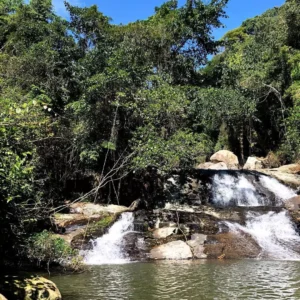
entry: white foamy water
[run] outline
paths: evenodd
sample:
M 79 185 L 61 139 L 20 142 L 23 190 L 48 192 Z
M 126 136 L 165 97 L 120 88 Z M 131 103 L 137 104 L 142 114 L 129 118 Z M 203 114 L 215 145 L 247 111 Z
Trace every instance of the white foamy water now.
M 255 188 L 251 182 L 243 175 L 239 175 L 236 177 L 227 174 L 223 175 L 216 174 L 213 179 L 213 200 L 214 204 L 221 206 L 226 206 L 230 205 L 239 206 L 262 206 L 265 204 L 263 199 L 257 192 Z
M 290 188 L 282 184 L 274 178 L 266 176 L 260 176 L 260 183 L 266 188 L 272 192 L 273 192 L 276 197 L 282 200 L 286 200 L 296 196 L 296 193 Z
M 295 230 L 294 225 L 285 211 L 279 213 L 271 212 L 261 215 L 257 215 L 249 213 L 247 217 L 247 221 L 245 226 L 229 222 L 225 222 L 226 224 L 232 232 L 238 233 L 242 231 L 251 235 L 261 247 L 262 251 L 260 255 L 261 258 L 267 258 L 279 260 L 300 260 L 300 254 L 295 251 L 300 249 L 300 237 Z
M 248 213 L 245 226 L 235 223 L 225 222 L 231 232 L 239 233 L 243 232 L 249 234 L 260 246 L 262 250 L 260 256 L 262 258 L 266 258 L 282 260 L 300 260 L 300 237 L 297 232 L 294 225 L 286 211 L 278 213 L 272 212 L 260 215 L 256 213 Z M 260 195 L 253 184 L 243 175 L 232 176 L 228 174 L 224 175 L 215 175 L 213 181 L 213 202 L 218 205 L 225 207 L 229 205 L 238 206 L 247 206 L 252 207 L 259 206 L 282 205 L 284 201 L 295 196 L 295 192 L 275 179 L 267 176 L 261 175 L 255 184 L 259 184 L 265 190 L 267 195 L 269 191 L 274 194 L 276 200 L 274 204 L 265 196 Z
M 122 214 L 119 220 L 109 229 L 108 233 L 99 238 L 94 241 L 94 245 L 92 250 L 86 252 L 84 260 L 86 264 L 91 265 L 116 264 L 122 264 L 127 263 L 131 260 L 124 254 L 123 249 L 123 239 L 126 234 L 133 231 L 134 227 L 133 223 L 134 219 L 133 213 L 127 213 Z

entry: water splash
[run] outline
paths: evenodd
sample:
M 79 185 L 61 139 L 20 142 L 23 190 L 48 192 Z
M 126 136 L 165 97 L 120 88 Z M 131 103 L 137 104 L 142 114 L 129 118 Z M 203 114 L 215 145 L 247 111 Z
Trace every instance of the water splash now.
M 95 240 L 93 245 L 93 249 L 85 253 L 85 263 L 89 265 L 117 264 L 122 264 L 130 262 L 130 259 L 126 255 L 123 250 L 123 239 L 126 234 L 133 231 L 134 227 L 134 218 L 133 213 L 127 213 L 122 214 L 120 219 L 109 229 L 108 233 L 101 237 Z
M 295 251 L 300 251 L 300 237 L 295 230 L 294 225 L 285 211 L 278 213 L 270 212 L 266 214 L 260 215 L 249 213 L 247 217 L 247 221 L 245 226 L 235 223 L 225 222 L 231 232 L 238 233 L 243 232 L 251 235 L 256 241 L 262 249 L 260 256 L 262 258 L 267 258 L 279 260 L 300 260 L 300 254 Z

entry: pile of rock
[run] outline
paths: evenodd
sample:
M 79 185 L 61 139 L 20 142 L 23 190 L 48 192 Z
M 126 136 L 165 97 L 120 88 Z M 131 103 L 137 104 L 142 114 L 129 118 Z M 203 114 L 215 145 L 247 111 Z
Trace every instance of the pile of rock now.
M 206 163 L 198 165 L 196 169 L 201 169 L 220 170 L 226 170 L 230 169 L 232 170 L 239 169 L 239 163 L 238 158 L 233 152 L 226 150 L 221 150 L 211 156 L 210 160 L 211 161 Z

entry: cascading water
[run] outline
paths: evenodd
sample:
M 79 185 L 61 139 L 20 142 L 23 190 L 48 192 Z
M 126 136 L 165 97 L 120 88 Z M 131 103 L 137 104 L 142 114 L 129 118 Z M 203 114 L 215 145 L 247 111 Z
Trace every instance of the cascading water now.
M 265 205 L 264 200 L 256 191 L 256 190 L 252 183 L 248 181 L 246 177 L 242 175 L 235 177 L 228 174 L 222 175 L 216 174 L 213 179 L 213 200 L 214 204 L 222 207 L 230 205 L 235 206 L 261 206 Z
M 239 224 L 228 222 L 224 222 L 230 231 L 238 234 L 242 232 L 251 235 L 261 247 L 262 251 L 260 255 L 261 258 L 266 258 L 288 260 L 300 260 L 300 254 L 298 253 L 300 249 L 300 237 L 297 233 L 294 226 L 285 210 L 279 213 L 271 212 L 266 214 L 252 213 L 248 213 L 245 227 Z M 272 206 L 269 199 L 260 194 L 252 183 L 243 175 L 232 176 L 228 174 L 222 175 L 216 174 L 213 180 L 213 203 L 220 206 L 245 206 L 249 207 L 262 206 Z M 267 176 L 260 175 L 258 180 L 259 184 L 275 195 L 275 202 L 273 206 L 282 206 L 285 200 L 286 200 L 296 195 L 293 191 L 276 180 Z
M 282 184 L 275 179 L 267 176 L 260 176 L 260 182 L 263 186 L 269 190 L 274 193 L 275 196 L 280 200 L 286 200 L 296 196 L 294 191 L 291 189 Z
M 93 249 L 85 253 L 84 256 L 85 263 L 89 265 L 117 264 L 121 264 L 128 263 L 130 260 L 123 251 L 123 239 L 126 234 L 133 231 L 134 227 L 134 217 L 132 213 L 127 212 L 122 214 L 119 220 L 109 229 L 108 233 L 97 239 L 93 243 Z
M 262 250 L 260 257 L 265 258 L 285 260 L 300 260 L 300 255 L 294 249 L 300 246 L 300 237 L 296 232 L 293 224 L 287 215 L 287 212 L 283 211 L 279 213 L 270 212 L 266 214 L 260 215 L 253 213 L 248 214 L 248 219 L 245 226 L 242 226 L 238 224 L 233 224 L 229 222 L 224 222 L 232 232 L 238 233 L 242 231 L 251 235 L 259 244 Z

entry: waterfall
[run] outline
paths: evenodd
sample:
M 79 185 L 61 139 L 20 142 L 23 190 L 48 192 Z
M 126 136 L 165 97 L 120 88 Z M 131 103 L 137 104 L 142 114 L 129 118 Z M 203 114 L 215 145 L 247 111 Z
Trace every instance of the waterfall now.
M 133 231 L 134 227 L 133 223 L 134 219 L 133 213 L 127 213 L 122 214 L 119 220 L 109 229 L 108 233 L 97 239 L 93 243 L 93 250 L 87 251 L 84 255 L 86 264 L 91 265 L 114 264 L 121 264 L 128 263 L 130 260 L 123 251 L 123 239 L 126 234 Z
M 247 179 L 244 175 L 240 175 L 236 177 L 228 174 L 222 175 L 218 174 L 213 177 L 213 200 L 214 204 L 224 207 L 229 205 L 238 206 L 261 206 L 265 205 L 264 199 L 257 193 L 255 188 L 253 184 L 249 181 Z
M 236 223 L 224 222 L 230 231 L 237 234 L 244 233 L 251 235 L 254 240 L 258 243 L 262 250 L 260 256 L 261 258 L 265 258 L 287 260 L 300 260 L 300 244 L 300 237 L 296 231 L 295 227 L 286 211 L 283 211 L 278 213 L 270 212 L 264 214 L 258 213 L 248 213 L 246 217 L 245 227 Z M 213 177 L 213 203 L 219 206 L 225 207 L 230 205 L 233 206 L 246 206 L 250 207 L 261 206 L 282 206 L 285 200 L 295 196 L 294 191 L 280 183 L 275 179 L 262 175 L 260 175 L 256 183 L 260 185 L 260 188 L 264 188 L 270 192 L 275 196 L 275 203 L 272 203 L 267 197 L 260 194 L 254 185 L 243 174 L 237 174 L 234 176 L 228 174 L 222 175 L 218 174 Z
M 275 194 L 276 197 L 280 199 L 285 200 L 289 199 L 295 196 L 296 196 L 295 192 L 291 189 L 282 184 L 275 179 L 268 176 L 260 176 L 260 183 L 266 188 Z
M 272 203 L 271 199 L 263 195 L 260 195 L 253 183 L 250 182 L 244 174 L 238 174 L 235 176 L 228 174 L 216 174 L 213 178 L 213 183 L 212 187 L 213 199 L 214 204 L 222 207 L 231 206 L 246 206 L 250 207 L 265 206 L 282 206 L 283 201 L 296 196 L 295 192 L 282 184 L 275 179 L 264 175 L 260 175 L 258 180 L 255 184 L 265 189 L 268 193 L 273 195 L 276 201 Z
M 265 258 L 285 260 L 300 260 L 300 254 L 296 252 L 296 248 L 299 252 L 300 241 L 300 237 L 296 232 L 293 224 L 288 216 L 286 210 L 279 213 L 270 212 L 266 214 L 260 215 L 252 213 L 248 213 L 246 225 L 242 226 L 238 224 L 233 224 L 229 222 L 225 222 L 231 232 L 237 233 L 242 232 L 250 234 L 257 242 L 260 246 L 262 250 L 260 257 Z

